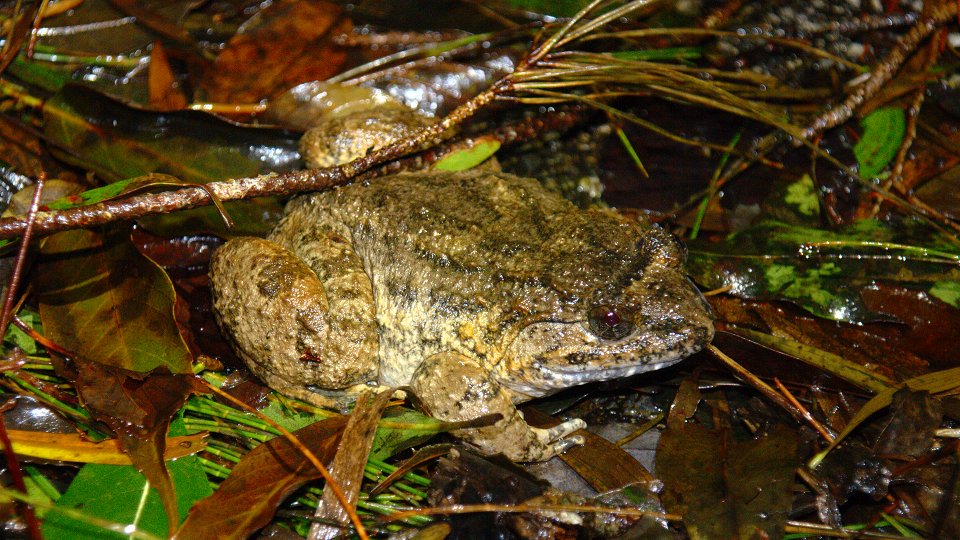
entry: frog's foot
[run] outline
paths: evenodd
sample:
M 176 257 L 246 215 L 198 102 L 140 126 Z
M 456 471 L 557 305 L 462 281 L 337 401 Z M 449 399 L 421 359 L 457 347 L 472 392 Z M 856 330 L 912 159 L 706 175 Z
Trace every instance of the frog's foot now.
M 587 425 L 580 419 L 567 421 L 550 428 L 542 429 L 529 426 L 511 400 L 509 395 L 484 367 L 474 360 L 459 354 L 448 352 L 431 356 L 417 370 L 411 383 L 412 389 L 429 412 L 438 418 L 449 421 L 470 420 L 490 413 L 500 413 L 503 418 L 491 426 L 454 431 L 454 435 L 463 439 L 487 454 L 501 453 L 514 461 L 544 461 L 578 444 L 583 444 L 583 437 L 569 435 Z
M 573 419 L 548 429 L 537 428 L 528 425 L 526 429 L 538 442 L 532 443 L 523 449 L 522 453 L 515 456 L 507 454 L 513 461 L 544 461 L 564 452 L 571 447 L 584 444 L 585 440 L 583 436 L 570 434 L 586 427 L 586 423 L 580 419 Z
M 540 441 L 545 444 L 556 441 L 554 444 L 566 444 L 566 446 L 561 452 L 573 446 L 585 443 L 583 436 L 578 436 L 567 437 L 575 432 L 587 427 L 586 422 L 578 418 L 566 421 L 550 428 L 542 428 L 529 427 L 535 433 Z

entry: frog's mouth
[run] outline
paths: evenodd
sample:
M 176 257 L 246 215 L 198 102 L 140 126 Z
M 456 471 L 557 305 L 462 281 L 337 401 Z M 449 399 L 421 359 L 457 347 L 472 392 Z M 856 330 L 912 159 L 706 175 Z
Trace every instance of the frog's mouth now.
M 631 333 L 617 340 L 603 340 L 591 332 L 587 321 L 560 322 L 556 321 L 536 322 L 525 327 L 507 349 L 504 360 L 494 368 L 494 376 L 517 397 L 517 401 L 546 395 L 577 385 L 620 378 L 667 367 L 700 350 L 713 338 L 714 329 L 709 309 L 699 313 L 689 313 L 682 317 L 660 319 L 656 323 L 636 324 Z

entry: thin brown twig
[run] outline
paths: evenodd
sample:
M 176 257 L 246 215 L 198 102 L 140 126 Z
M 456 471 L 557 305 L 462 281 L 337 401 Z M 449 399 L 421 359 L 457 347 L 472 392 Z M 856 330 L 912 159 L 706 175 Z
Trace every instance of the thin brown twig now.
M 821 133 L 850 119 L 858 107 L 871 97 L 877 94 L 890 79 L 895 75 L 906 60 L 922 41 L 943 24 L 957 14 L 957 4 L 953 2 L 944 2 L 933 7 L 930 12 L 920 18 L 897 43 L 884 59 L 870 74 L 866 81 L 856 87 L 841 104 L 832 107 L 811 121 L 802 133 L 804 138 L 810 140 Z
M 37 180 L 33 197 L 26 218 L 26 226 L 17 255 L 14 261 L 14 266 L 9 280 L 6 294 L 3 301 L 2 311 L 0 311 L 0 335 L 5 335 L 13 313 L 14 300 L 21 280 L 23 268 L 33 231 L 33 224 L 40 204 L 45 180 L 45 175 L 41 173 Z
M 503 80 L 462 105 L 438 122 L 421 130 L 416 136 L 399 141 L 352 162 L 336 167 L 298 171 L 281 174 L 272 173 L 255 177 L 207 183 L 204 188 L 192 187 L 158 193 L 144 194 L 118 200 L 107 201 L 56 212 L 37 212 L 35 222 L 35 234 L 48 234 L 62 230 L 94 227 L 114 222 L 197 207 L 210 203 L 210 192 L 223 202 L 265 196 L 283 196 L 302 192 L 326 189 L 345 184 L 378 165 L 393 160 L 435 144 L 450 137 L 454 129 L 509 88 L 509 81 Z M 26 221 L 14 218 L 0 219 L 0 239 L 20 236 L 26 230 Z
M 758 377 L 713 345 L 707 345 L 708 350 L 734 372 L 734 375 L 740 378 L 759 391 L 766 397 L 774 402 L 782 408 L 799 422 L 804 422 L 803 414 L 778 392 L 764 382 Z
M 39 30 L 43 20 L 49 10 L 50 4 L 50 0 L 43 0 L 34 18 L 30 33 L 29 39 L 27 43 L 26 52 L 26 57 L 31 60 L 33 57 L 37 39 L 39 34 Z
M 828 443 L 832 443 L 835 438 L 835 434 L 831 433 L 823 424 L 816 420 L 807 408 L 803 406 L 797 398 L 793 394 L 778 378 L 774 378 L 774 383 L 786 399 L 802 414 L 804 418 Z

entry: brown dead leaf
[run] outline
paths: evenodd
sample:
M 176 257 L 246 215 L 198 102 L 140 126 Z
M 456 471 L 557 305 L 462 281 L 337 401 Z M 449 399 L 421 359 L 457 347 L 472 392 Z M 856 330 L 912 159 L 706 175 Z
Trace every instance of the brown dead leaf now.
M 257 447 L 244 456 L 214 494 L 195 505 L 175 536 L 179 539 L 208 538 L 245 538 L 268 523 L 280 503 L 292 492 L 304 484 L 321 477 L 321 473 L 284 437 L 278 437 Z M 347 421 L 346 417 L 338 416 L 312 424 L 293 433 L 296 438 L 312 451 L 323 462 L 329 462 L 336 452 Z
M 360 395 L 345 427 L 339 448 L 330 469 L 331 477 L 342 490 L 346 500 L 354 507 L 358 499 L 364 471 L 382 413 L 394 392 L 385 391 L 375 395 L 365 392 Z M 313 540 L 321 539 L 325 540 L 337 537 L 343 532 L 343 528 L 322 524 L 332 522 L 349 525 L 349 515 L 329 483 L 324 488 L 322 498 L 314 516 L 320 520 L 311 527 L 309 538 Z
M 0 151 L 4 157 L 4 162 L 14 170 L 24 175 L 34 178 L 45 172 L 51 177 L 54 176 L 56 169 L 51 170 L 48 163 L 44 163 L 41 159 L 44 149 L 39 137 L 30 131 L 26 130 L 12 118 L 0 117 Z
M 899 347 L 894 337 L 901 325 L 886 323 L 851 324 L 820 319 L 807 314 L 794 306 L 779 302 L 746 301 L 724 296 L 714 296 L 709 299 L 715 315 L 720 323 L 756 329 L 836 354 L 848 360 L 870 368 L 889 378 L 899 380 L 920 374 L 927 370 L 928 362 L 912 352 L 910 348 Z M 760 376 L 776 376 L 782 380 L 809 381 L 810 370 L 797 374 L 795 379 L 789 368 L 782 370 L 780 366 L 764 366 L 762 361 L 746 361 L 745 365 Z
M 159 111 L 172 111 L 185 109 L 189 101 L 181 91 L 174 73 L 170 66 L 168 57 L 160 41 L 153 43 L 148 73 L 148 79 L 149 101 L 152 108 Z
M 650 481 L 654 477 L 634 457 L 615 444 L 586 430 L 580 430 L 576 434 L 585 437 L 585 444 L 573 447 L 558 456 L 595 489 L 601 493 L 619 489 L 634 483 Z M 523 409 L 525 419 L 536 427 L 549 427 L 560 422 L 532 407 L 527 407 Z
M 237 103 L 254 103 L 306 81 L 325 80 L 338 72 L 346 57 L 345 49 L 332 43 L 331 37 L 352 31 L 352 23 L 343 14 L 342 8 L 330 2 L 299 2 L 295 0 L 281 0 L 260 12 L 244 25 L 215 60 L 200 86 L 203 99 L 214 102 Z
M 936 445 L 935 433 L 943 421 L 943 406 L 940 400 L 926 391 L 915 392 L 906 387 L 894 395 L 890 413 L 874 446 L 874 451 L 881 455 L 916 456 L 928 451 Z
M 683 515 L 685 527 L 691 538 L 777 538 L 781 536 L 792 504 L 792 482 L 795 470 L 799 462 L 796 449 L 797 437 L 793 430 L 778 425 L 751 440 L 736 440 L 727 422 L 719 422 L 720 428 L 710 429 L 698 423 L 685 421 L 695 412 L 694 396 L 699 396 L 695 379 L 689 378 L 682 382 L 657 449 L 657 476 L 666 484 L 662 499 L 667 511 Z

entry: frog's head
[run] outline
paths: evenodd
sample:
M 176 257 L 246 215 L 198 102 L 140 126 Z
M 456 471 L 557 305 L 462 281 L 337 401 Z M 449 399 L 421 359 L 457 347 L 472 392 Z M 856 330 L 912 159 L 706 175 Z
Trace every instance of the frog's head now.
M 574 296 L 569 286 L 564 292 L 574 299 L 566 306 L 529 317 L 518 328 L 495 372 L 498 379 L 520 399 L 536 397 L 581 384 L 624 377 L 668 366 L 702 349 L 713 338 L 714 330 L 711 311 L 705 299 L 683 272 L 684 250 L 672 236 L 656 227 L 645 230 L 628 250 L 617 250 L 615 262 L 611 263 L 610 250 L 602 250 L 604 265 L 603 271 L 587 262 L 589 254 L 579 263 L 595 270 L 588 275 L 581 275 Z

